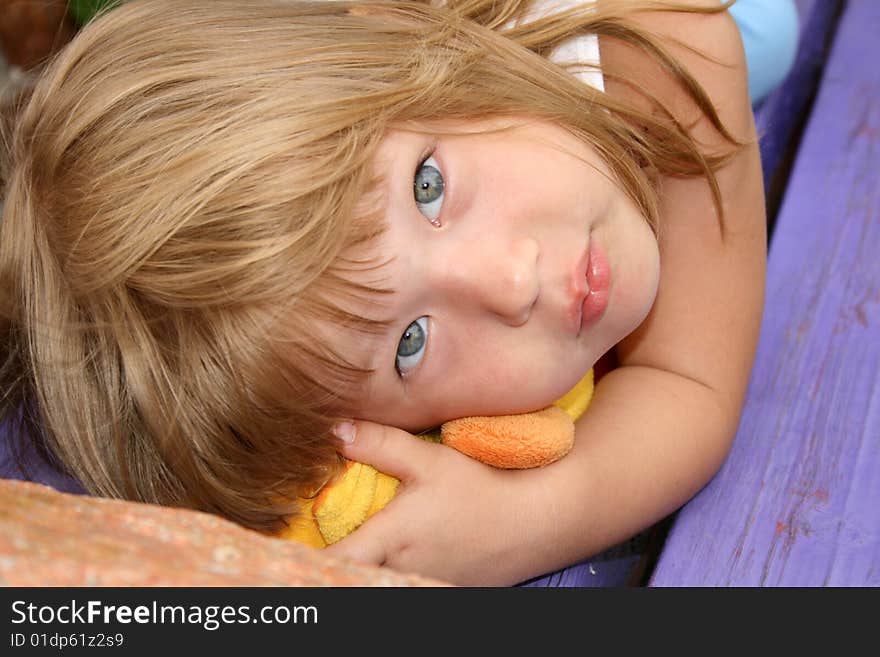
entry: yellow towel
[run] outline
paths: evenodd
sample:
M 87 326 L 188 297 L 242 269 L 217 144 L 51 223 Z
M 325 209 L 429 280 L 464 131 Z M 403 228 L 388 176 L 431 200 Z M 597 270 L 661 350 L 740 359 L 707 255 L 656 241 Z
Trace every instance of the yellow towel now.
M 443 424 L 440 433 L 442 442 L 472 457 L 496 467 L 509 468 L 525 468 L 545 465 L 565 455 L 573 444 L 574 422 L 586 409 L 592 398 L 594 386 L 593 371 L 589 371 L 578 384 L 550 407 L 541 411 L 520 415 L 464 418 Z M 353 531 L 394 497 L 400 481 L 364 463 L 348 461 L 344 469 L 333 481 L 322 488 L 314 498 L 299 498 L 301 515 L 290 519 L 288 526 L 279 533 L 279 537 L 322 548 L 339 540 Z M 437 433 L 420 437 L 431 440 L 437 440 Z

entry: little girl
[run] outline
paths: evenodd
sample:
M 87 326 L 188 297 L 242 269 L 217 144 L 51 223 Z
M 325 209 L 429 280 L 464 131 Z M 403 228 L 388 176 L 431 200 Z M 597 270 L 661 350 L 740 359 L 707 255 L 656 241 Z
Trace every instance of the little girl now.
M 688 500 L 716 471 L 731 446 L 755 350 L 762 305 L 766 239 L 762 183 L 740 36 L 725 9 L 713 0 L 692 0 L 678 5 L 606 0 L 563 8 L 522 1 L 342 2 L 135 0 L 95 20 L 44 70 L 8 132 L 0 260 L 3 416 L 31 441 L 42 445 L 92 493 L 206 510 L 262 531 L 275 531 L 295 509 L 293 501 L 334 477 L 342 456 L 371 464 L 403 481 L 398 497 L 353 534 L 328 549 L 334 554 L 465 584 L 513 583 L 586 557 L 647 527 Z M 618 366 L 598 382 L 593 402 L 577 425 L 573 452 L 550 467 L 515 472 L 492 469 L 442 446 L 413 439 L 411 434 L 456 417 L 533 411 L 561 396 L 608 351 Z M 575 76 L 597 74 L 589 61 L 563 61 L 572 40 L 598 36 L 604 90 Z

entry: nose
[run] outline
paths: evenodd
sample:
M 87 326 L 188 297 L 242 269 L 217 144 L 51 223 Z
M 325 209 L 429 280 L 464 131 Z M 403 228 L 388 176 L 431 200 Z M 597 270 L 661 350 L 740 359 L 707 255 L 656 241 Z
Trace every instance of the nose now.
M 455 303 L 474 303 L 481 308 L 498 316 L 510 326 L 519 326 L 528 321 L 540 290 L 538 271 L 540 247 L 537 241 L 531 238 L 520 238 L 505 242 L 488 236 L 486 240 L 472 241 L 465 252 L 450 260 L 449 266 L 446 270 L 447 288 Z

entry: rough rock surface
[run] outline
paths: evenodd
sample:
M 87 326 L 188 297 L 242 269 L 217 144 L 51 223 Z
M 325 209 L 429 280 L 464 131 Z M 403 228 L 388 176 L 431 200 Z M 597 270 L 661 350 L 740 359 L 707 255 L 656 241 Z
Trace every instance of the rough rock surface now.
M 212 515 L 185 510 L 60 493 L 44 485 L 0 479 L 0 586 L 436 586 L 442 583 L 379 568 L 366 567 L 325 557 L 320 551 L 286 541 L 269 538 Z

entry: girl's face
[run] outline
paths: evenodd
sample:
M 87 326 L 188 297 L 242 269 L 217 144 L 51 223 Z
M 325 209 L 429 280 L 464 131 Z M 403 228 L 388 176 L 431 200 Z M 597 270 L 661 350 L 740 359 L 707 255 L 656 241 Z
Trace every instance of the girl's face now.
M 605 352 L 640 324 L 655 299 L 660 271 L 657 242 L 644 217 L 611 179 L 608 169 L 591 148 L 564 130 L 546 123 L 524 122 L 504 130 L 486 131 L 514 124 L 495 121 L 472 124 L 446 122 L 420 132 L 400 130 L 389 132 L 378 152 L 379 207 L 389 226 L 368 253 L 389 261 L 363 281 L 390 287 L 396 292 L 379 304 L 352 309 L 372 318 L 392 320 L 386 333 L 357 343 L 347 352 L 357 363 L 375 370 L 358 396 L 363 402 L 350 415 L 418 432 L 457 417 L 528 412 L 545 407 L 568 391 Z M 337 340 L 353 339 L 340 331 Z

